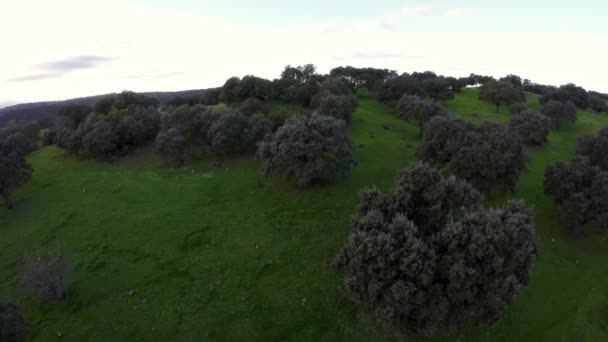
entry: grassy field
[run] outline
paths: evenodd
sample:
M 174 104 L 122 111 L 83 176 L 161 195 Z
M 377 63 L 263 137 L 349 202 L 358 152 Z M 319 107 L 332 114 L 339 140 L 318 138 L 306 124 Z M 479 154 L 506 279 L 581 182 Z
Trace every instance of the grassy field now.
M 363 98 L 352 122 L 356 167 L 348 178 L 330 186 L 303 191 L 261 176 L 258 162 L 248 157 L 227 161 L 219 169 L 210 158 L 191 162 L 179 170 L 163 170 L 158 160 L 147 150 L 113 164 L 65 159 L 61 151 L 50 147 L 33 153 L 30 160 L 35 170 L 32 180 L 14 194 L 15 208 L 9 212 L 0 207 L 0 299 L 11 299 L 19 303 L 34 326 L 33 340 L 99 341 L 280 340 L 391 340 L 391 336 L 348 299 L 341 287 L 341 278 L 330 270 L 331 259 L 344 244 L 349 232 L 348 221 L 357 204 L 357 191 L 372 184 L 386 190 L 393 184 L 398 171 L 413 161 L 418 140 L 418 129 L 394 117 L 391 109 L 370 98 Z M 516 195 L 537 208 L 537 235 L 543 244 L 531 285 L 503 319 L 492 327 L 468 327 L 459 335 L 430 339 L 454 341 L 597 341 L 608 340 L 608 243 L 605 236 L 595 235 L 580 239 L 571 238 L 556 222 L 556 208 L 541 190 L 545 164 L 574 156 L 576 137 L 608 125 L 608 117 L 581 112 L 577 124 L 551 133 L 547 147 L 532 150 L 529 171 L 521 180 Z M 70 300 L 65 305 L 49 306 L 18 292 L 15 274 L 24 256 L 58 248 L 68 254 L 76 269 Z M 508 123 L 509 115 L 505 109 L 496 115 L 493 106 L 478 102 L 476 89 L 468 89 L 444 106 L 473 121 L 490 120 Z M 537 99 L 530 97 L 531 108 Z

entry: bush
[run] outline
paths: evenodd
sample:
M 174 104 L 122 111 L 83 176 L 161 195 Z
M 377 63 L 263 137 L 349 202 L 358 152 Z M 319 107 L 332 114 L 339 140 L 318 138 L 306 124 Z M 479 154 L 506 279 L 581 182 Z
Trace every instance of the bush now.
M 171 128 L 166 131 L 159 132 L 156 138 L 155 151 L 163 160 L 166 166 L 179 167 L 184 164 L 186 142 L 184 138 L 178 130 L 174 128 Z
M 43 299 L 52 302 L 59 302 L 67 300 L 68 296 L 68 284 L 71 278 L 73 270 L 71 266 L 65 257 L 61 255 L 45 255 L 26 259 L 20 278 L 21 288 L 28 292 L 34 293 Z
M 543 115 L 537 113 L 531 110 L 525 110 L 513 114 L 509 125 L 509 129 L 519 135 L 523 142 L 527 144 L 541 146 L 547 142 L 547 137 L 549 133 L 550 119 Z
M 603 99 L 599 96 L 595 95 L 593 95 L 589 97 L 589 108 L 590 108 L 598 112 L 608 112 L 608 105 L 605 99 Z
M 200 120 L 201 116 L 208 108 L 201 106 L 195 106 L 181 105 L 183 106 L 169 108 L 161 117 L 161 126 L 162 130 L 167 130 L 171 128 L 177 129 L 184 138 L 187 143 L 192 143 L 200 130 Z
M 264 139 L 267 135 L 272 133 L 273 128 L 273 124 L 271 120 L 267 118 L 262 114 L 255 114 L 248 118 L 248 126 L 245 133 L 245 141 L 246 149 L 252 149 L 254 150 L 258 142 Z
M 467 146 L 473 143 L 474 139 L 473 133 L 477 128 L 471 123 L 452 116 L 435 116 L 425 126 L 423 133 L 422 140 L 417 153 L 419 158 L 426 161 L 432 161 L 444 164 L 449 162 L 458 150 L 463 146 Z
M 528 284 L 538 248 L 534 236 L 533 211 L 520 202 L 508 202 L 503 209 L 484 209 L 481 196 L 470 184 L 452 177 L 443 178 L 439 171 L 419 163 L 401 172 L 398 183 L 391 193 L 384 194 L 374 189 L 362 192 L 359 210 L 351 222 L 352 232 L 346 247 L 339 253 L 334 262 L 335 269 L 344 274 L 344 286 L 354 301 L 363 305 L 384 323 L 407 335 L 449 333 L 461 328 L 469 318 L 477 325 L 493 323 L 499 319 Z
M 577 110 L 575 105 L 571 102 L 562 102 L 551 100 L 545 103 L 543 110 L 543 114 L 551 119 L 554 127 L 559 128 L 565 124 L 571 123 L 571 124 L 575 123 L 577 118 L 576 114 Z
M 318 115 L 307 116 L 294 116 L 287 119 L 284 126 L 280 127 L 274 134 L 266 137 L 258 146 L 257 156 L 262 162 L 262 168 L 265 175 L 270 176 L 277 176 L 292 180 L 300 187 L 309 186 L 316 182 L 323 182 L 332 180 L 347 174 L 354 164 L 351 153 L 351 140 L 347 133 L 345 123 L 330 117 Z
M 428 102 L 417 96 L 411 95 L 403 95 L 399 101 L 397 107 L 399 117 L 413 123 L 419 127 L 420 132 L 420 136 L 422 136 L 423 128 L 426 123 L 436 116 L 447 116 L 448 112 L 438 105 Z
M 30 330 L 29 326 L 22 316 L 21 312 L 18 306 L 10 303 L 0 303 L 0 341 L 5 342 L 17 342 L 26 341 L 26 337 Z

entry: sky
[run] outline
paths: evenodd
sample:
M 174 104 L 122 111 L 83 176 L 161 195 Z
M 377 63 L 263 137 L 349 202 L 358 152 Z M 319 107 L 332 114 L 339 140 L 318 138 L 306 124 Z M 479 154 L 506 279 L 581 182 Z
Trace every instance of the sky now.
M 278 77 L 285 65 L 315 64 L 320 72 L 326 73 L 336 66 L 379 67 L 405 72 L 431 70 L 447 76 L 464 76 L 474 73 L 499 77 L 513 73 L 538 83 L 559 85 L 572 82 L 591 90 L 608 92 L 608 0 L 565 1 L 484 1 L 478 0 L 444 1 L 387 0 L 347 1 L 330 0 L 284 1 L 105 0 L 0 0 L 0 107 L 23 102 L 57 100 L 128 90 L 139 91 L 166 91 L 220 87 L 228 77 L 251 74 L 271 79 Z

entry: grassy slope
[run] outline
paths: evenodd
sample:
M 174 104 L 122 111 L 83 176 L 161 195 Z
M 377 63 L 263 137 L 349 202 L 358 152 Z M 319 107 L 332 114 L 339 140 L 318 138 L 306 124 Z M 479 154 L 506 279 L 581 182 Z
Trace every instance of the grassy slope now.
M 361 102 L 352 126 L 358 165 L 349 178 L 330 187 L 301 191 L 260 176 L 258 163 L 248 158 L 227 162 L 222 169 L 215 168 L 212 161 L 195 162 L 178 171 L 159 170 L 156 158 L 144 153 L 110 165 L 64 159 L 61 152 L 51 147 L 35 153 L 30 159 L 36 171 L 33 179 L 16 193 L 13 213 L 0 208 L 0 298 L 18 298 L 35 327 L 36 340 L 49 340 L 61 332 L 67 340 L 189 340 L 194 339 L 321 340 L 385 340 L 388 336 L 350 302 L 340 287 L 340 278 L 330 270 L 331 259 L 348 235 L 348 217 L 353 213 L 360 188 L 374 184 L 385 190 L 392 185 L 398 170 L 413 160 L 418 137 L 416 128 L 392 117 L 390 109 L 368 98 Z M 445 339 L 486 340 L 600 340 L 608 338 L 608 277 L 605 266 L 608 249 L 602 237 L 573 240 L 555 223 L 555 207 L 542 193 L 542 178 L 545 164 L 573 156 L 576 136 L 608 125 L 608 119 L 583 112 L 578 124 L 551 134 L 548 147 L 532 151 L 530 170 L 519 184 L 518 195 L 537 207 L 537 233 L 544 245 L 531 286 L 502 321 L 492 328 L 467 328 L 462 335 Z M 44 307 L 16 293 L 15 270 L 26 250 L 55 248 L 60 245 L 78 265 L 72 297 L 66 306 Z M 492 106 L 478 102 L 475 89 L 467 89 L 446 107 L 475 121 L 486 119 L 508 122 L 508 113 L 495 114 Z

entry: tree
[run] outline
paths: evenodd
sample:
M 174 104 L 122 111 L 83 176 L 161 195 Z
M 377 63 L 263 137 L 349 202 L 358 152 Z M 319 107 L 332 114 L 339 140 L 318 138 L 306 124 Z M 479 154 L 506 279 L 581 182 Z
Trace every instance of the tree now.
M 608 171 L 608 128 L 601 129 L 597 135 L 598 136 L 584 136 L 579 139 L 577 149 L 577 154 L 589 157 L 591 164 L 599 167 L 603 170 Z
M 608 112 L 608 105 L 605 99 L 603 99 L 599 96 L 595 95 L 593 95 L 589 97 L 589 108 L 590 108 L 598 112 Z
M 510 104 L 508 110 L 513 114 L 517 114 L 526 110 L 528 110 L 528 106 L 525 103 L 521 102 L 516 102 L 512 104 Z
M 259 113 L 264 114 L 268 114 L 269 110 L 268 106 L 266 105 L 260 99 L 250 97 L 241 103 L 239 107 L 240 112 L 247 116 L 251 116 Z
M 577 111 L 576 107 L 573 103 L 569 101 L 564 103 L 558 101 L 550 100 L 544 104 L 543 110 L 543 114 L 551 119 L 553 126 L 559 129 L 562 125 L 567 124 L 572 124 L 576 122 L 577 116 Z
M 436 77 L 423 80 L 421 84 L 424 89 L 425 93 L 435 102 L 439 101 L 445 101 L 452 100 L 454 97 L 450 83 L 446 78 L 442 77 Z
M 487 122 L 481 125 L 477 130 L 471 144 L 462 146 L 456 152 L 450 161 L 449 168 L 454 175 L 468 181 L 481 191 L 488 194 L 495 189 L 505 190 L 514 192 L 519 178 L 526 170 L 526 165 L 528 158 L 525 149 L 518 136 L 512 133 L 502 125 Z
M 422 136 L 424 125 L 434 117 L 437 116 L 447 116 L 448 112 L 438 105 L 426 101 L 417 96 L 409 95 L 404 95 L 399 101 L 397 106 L 398 112 L 398 116 L 415 124 L 419 127 L 420 136 Z
M 184 164 L 184 159 L 186 143 L 184 138 L 178 130 L 174 128 L 171 128 L 166 131 L 159 132 L 156 138 L 155 151 L 164 161 L 165 165 L 175 167 L 179 167 Z
M 83 138 L 82 143 L 83 147 L 96 158 L 101 159 L 107 158 L 116 154 L 120 146 L 120 139 L 115 125 L 109 122 L 99 121 L 94 124 L 92 131 L 91 129 Z
M 528 284 L 538 247 L 534 237 L 533 211 L 521 202 L 510 202 L 502 209 L 485 209 L 482 204 L 482 196 L 468 183 L 453 177 L 442 177 L 439 171 L 424 164 L 418 163 L 401 172 L 397 185 L 390 193 L 384 194 L 375 189 L 362 191 L 358 212 L 351 221 L 351 237 L 334 261 L 334 268 L 344 275 L 344 287 L 354 301 L 363 305 L 384 323 L 407 335 L 449 333 L 463 327 L 465 320 L 470 319 L 477 325 L 493 323 L 499 319 Z
M 264 139 L 267 135 L 272 133 L 273 127 L 273 122 L 268 118 L 262 114 L 255 114 L 248 118 L 248 126 L 246 130 L 244 135 L 245 145 L 246 149 L 255 149 L 258 142 Z
M 475 140 L 474 132 L 477 130 L 472 123 L 452 116 L 435 116 L 429 120 L 424 129 L 421 142 L 417 154 L 419 158 L 425 161 L 434 162 L 445 164 L 449 163 L 460 148 L 473 144 Z
M 601 170 L 598 166 L 593 166 L 588 157 L 582 156 L 576 156 L 569 165 L 561 160 L 554 165 L 547 167 L 545 171 L 544 186 L 545 193 L 554 199 L 559 208 L 559 220 L 569 230 L 577 235 L 584 235 L 586 226 L 592 224 L 608 232 L 608 198 L 605 194 L 608 189 L 608 171 Z
M 2 196 L 8 209 L 12 209 L 12 204 L 9 197 L 12 191 L 29 180 L 33 170 L 26 160 L 27 149 L 25 149 L 22 136 L 16 135 L 12 135 L 8 137 L 0 140 L 0 196 Z
M 183 105 L 178 107 L 170 108 L 161 115 L 161 128 L 166 131 L 170 128 L 176 128 L 188 143 L 193 142 L 198 134 L 201 124 L 200 122 L 201 114 L 207 110 L 207 108 L 203 106 L 191 106 Z
M 277 176 L 292 180 L 300 187 L 310 186 L 316 182 L 323 182 L 332 180 L 347 174 L 354 165 L 351 153 L 351 140 L 347 133 L 345 123 L 330 117 L 320 115 L 304 116 L 299 115 L 288 118 L 283 126 L 278 129 L 273 135 L 269 135 L 262 141 L 258 145 L 257 157 L 262 161 L 262 168 L 265 175 L 270 176 Z
M 547 117 L 532 110 L 526 110 L 513 114 L 508 128 L 513 132 L 519 135 L 523 142 L 527 144 L 541 146 L 547 142 L 547 137 L 549 133 L 550 119 Z
M 514 87 L 511 82 L 507 81 L 498 81 L 492 80 L 485 83 L 480 87 L 479 92 L 479 99 L 486 102 L 496 105 L 497 114 L 501 105 L 509 105 L 517 101 L 518 97 Z
M 377 99 L 382 102 L 392 104 L 396 103 L 403 95 L 415 95 L 421 97 L 426 97 L 426 91 L 421 85 L 421 81 L 414 77 L 406 73 L 399 76 L 387 79 L 377 84 L 375 91 Z
M 236 103 L 240 101 L 239 90 L 240 78 L 236 77 L 230 77 L 225 83 L 222 87 L 219 98 L 222 102 L 229 103 Z
M 52 302 L 59 302 L 67 300 L 68 296 L 68 284 L 74 271 L 64 255 L 49 255 L 27 258 L 20 276 L 20 285 L 23 290 L 33 293 L 45 300 Z
M 108 113 L 112 108 L 113 107 L 116 100 L 116 94 L 109 94 L 111 95 L 106 95 L 102 97 L 97 100 L 94 106 L 94 111 L 96 114 L 100 114 L 100 115 Z
M 584 109 L 588 108 L 589 102 L 589 95 L 586 90 L 582 88 L 570 83 L 570 84 L 563 85 L 558 88 L 552 87 L 548 87 L 546 88 L 543 96 L 539 100 L 541 104 L 545 104 L 552 100 L 562 102 L 566 102 L 570 101 L 577 107 Z
M 24 342 L 30 330 L 30 326 L 24 319 L 18 306 L 11 303 L 0 302 L 0 341 L 7 342 Z
M 352 119 L 352 115 L 356 108 L 358 104 L 356 96 L 352 95 L 337 95 L 329 94 L 320 98 L 319 102 L 318 111 L 319 114 L 333 117 L 337 119 L 345 121 L 346 123 L 350 123 Z
M 246 149 L 245 140 L 245 136 L 248 125 L 248 120 L 242 113 L 233 111 L 226 111 L 221 113 L 211 125 L 207 133 L 207 137 L 211 151 L 214 153 L 221 155 L 225 155 L 234 154 L 242 152 Z
M 67 104 L 60 108 L 58 113 L 58 117 L 63 118 L 70 121 L 70 127 L 75 128 L 82 123 L 85 119 L 93 110 L 91 106 L 84 104 Z

